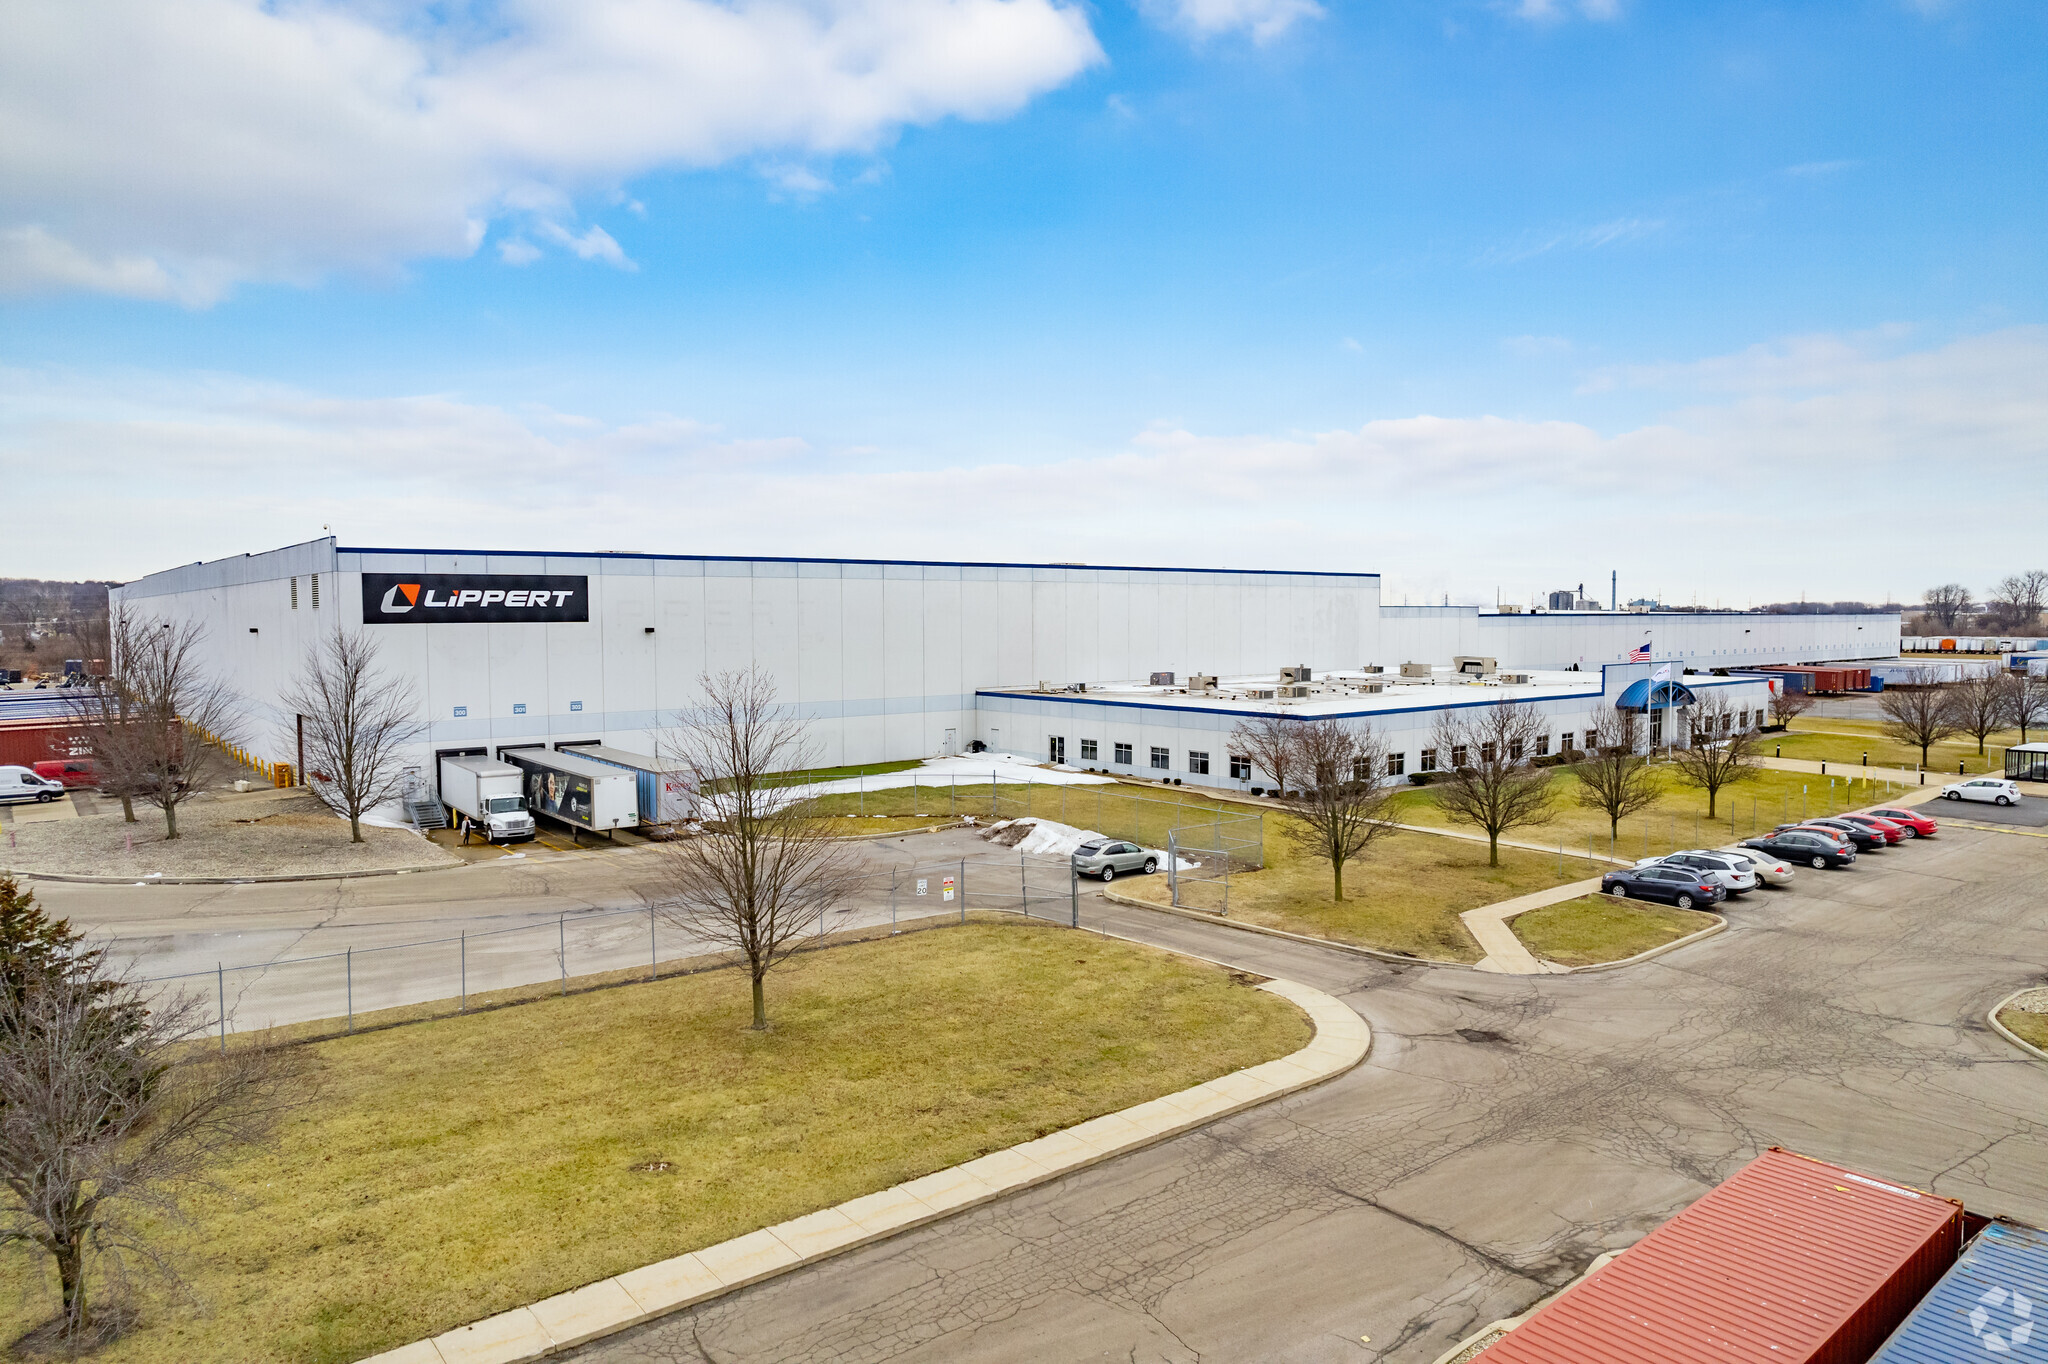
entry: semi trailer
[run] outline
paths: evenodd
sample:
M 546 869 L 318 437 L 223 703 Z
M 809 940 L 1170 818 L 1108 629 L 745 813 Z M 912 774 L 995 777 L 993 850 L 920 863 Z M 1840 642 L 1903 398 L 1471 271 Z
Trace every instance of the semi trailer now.
M 532 839 L 537 827 L 524 802 L 522 771 L 512 765 L 479 756 L 444 756 L 440 760 L 438 777 L 441 803 L 453 812 L 467 816 L 473 829 L 484 834 L 491 843 Z
M 534 814 L 548 817 L 578 830 L 603 831 L 634 827 L 640 822 L 636 773 L 564 751 L 551 751 L 539 745 L 500 747 L 498 759 L 520 770 L 526 806 Z
M 571 742 L 557 745 L 557 750 L 624 770 L 635 776 L 639 814 L 643 824 L 669 825 L 697 818 L 697 804 L 694 791 L 685 774 L 661 763 L 657 758 L 600 744 Z

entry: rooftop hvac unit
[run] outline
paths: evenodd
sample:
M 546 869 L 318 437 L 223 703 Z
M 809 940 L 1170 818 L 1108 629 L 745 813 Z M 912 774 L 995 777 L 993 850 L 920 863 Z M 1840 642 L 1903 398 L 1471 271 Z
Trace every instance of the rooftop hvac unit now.
M 1171 672 L 1154 672 L 1150 674 L 1149 685 L 1158 686 L 1173 686 L 1175 682 L 1175 674 Z
M 1280 698 L 1299 699 L 1308 697 L 1312 692 L 1308 686 L 1296 685 L 1291 686 L 1281 686 L 1275 689 L 1275 695 Z
M 1360 669 L 1362 673 L 1373 675 L 1383 674 L 1386 671 L 1382 665 L 1374 664 L 1363 664 Z
M 1452 661 L 1454 671 L 1460 674 L 1483 675 L 1498 671 L 1497 658 L 1476 656 L 1455 656 Z
M 1383 693 L 1385 689 L 1385 684 L 1378 682 L 1359 683 L 1355 688 L 1358 693 L 1368 695 L 1375 695 Z
M 1260 700 L 1270 700 L 1275 698 L 1275 692 L 1271 689 L 1252 689 L 1243 693 L 1247 699 Z
M 1213 690 L 1217 687 L 1217 678 L 1213 675 L 1194 674 L 1187 679 L 1187 687 L 1191 692 Z
M 1405 678 L 1417 678 L 1428 679 L 1432 674 L 1432 668 L 1430 664 L 1409 662 L 1401 665 L 1400 670 L 1400 675 Z
M 1501 683 L 1511 685 L 1529 685 L 1533 680 L 1532 675 L 1527 673 L 1500 673 L 1499 678 Z
M 1279 681 L 1285 685 L 1294 685 L 1305 684 L 1312 681 L 1312 673 L 1310 668 L 1304 664 L 1295 666 L 1284 667 L 1280 670 Z

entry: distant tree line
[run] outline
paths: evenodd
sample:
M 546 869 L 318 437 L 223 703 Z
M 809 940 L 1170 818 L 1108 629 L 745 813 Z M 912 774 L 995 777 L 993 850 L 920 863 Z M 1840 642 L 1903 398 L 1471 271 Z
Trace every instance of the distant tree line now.
M 1955 581 L 1928 588 L 1922 595 L 1921 621 L 1926 625 L 1943 630 L 1955 630 L 1967 621 L 1989 634 L 2040 629 L 2044 607 L 2048 607 L 2048 570 L 2037 569 L 2008 575 L 1992 587 L 1980 601 L 1967 586 Z

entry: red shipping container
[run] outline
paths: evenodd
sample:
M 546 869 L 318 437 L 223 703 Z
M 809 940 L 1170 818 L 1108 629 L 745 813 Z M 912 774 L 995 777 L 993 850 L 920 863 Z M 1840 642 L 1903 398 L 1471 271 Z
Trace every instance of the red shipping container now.
M 1963 1205 L 1773 1147 L 1617 1258 L 1554 1300 L 1481 1354 L 1480 1364 L 1863 1364 L 1956 1260 L 1965 1238 Z
M 0 765 L 32 766 L 37 762 L 89 755 L 90 745 L 74 723 L 62 720 L 25 720 L 0 723 Z

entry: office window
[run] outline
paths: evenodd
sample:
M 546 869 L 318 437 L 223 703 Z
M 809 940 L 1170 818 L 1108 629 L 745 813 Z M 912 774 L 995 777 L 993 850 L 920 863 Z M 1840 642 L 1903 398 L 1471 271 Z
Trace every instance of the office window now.
M 1597 751 L 1598 743 L 1598 731 L 1590 729 L 1584 732 L 1585 748 L 1588 752 Z
M 1405 752 L 1388 753 L 1386 761 L 1387 775 L 1393 777 L 1405 775 Z
M 1492 765 L 1496 760 L 1497 749 L 1494 741 L 1484 741 L 1480 747 L 1480 763 Z M 1463 766 L 1462 760 L 1455 765 Z
M 1451 766 L 1454 771 L 1468 767 L 1467 759 L 1468 755 L 1466 745 L 1454 745 L 1451 752 Z
M 1188 755 L 1188 773 L 1196 775 L 1208 775 L 1210 770 L 1209 755 L 1206 751 L 1197 751 L 1189 750 Z
M 1080 744 L 1080 759 L 1085 762 L 1092 762 L 1097 760 L 1098 754 L 1098 746 L 1097 741 L 1090 739 L 1081 739 Z
M 1438 770 L 1437 757 L 1437 751 L 1433 748 L 1424 748 L 1419 755 L 1419 772 L 1433 772 Z
M 1509 761 L 1518 764 L 1524 758 L 1524 742 L 1519 737 L 1509 741 Z
M 1560 732 L 1559 741 L 1559 754 L 1569 753 L 1574 747 L 1574 734 L 1570 731 Z
M 1547 756 L 1549 752 L 1549 737 L 1547 733 L 1536 737 L 1536 756 Z
M 1114 748 L 1114 762 L 1118 764 L 1129 765 L 1133 763 L 1133 746 L 1129 743 L 1115 743 Z
M 1750 729 L 1749 718 L 1749 712 L 1747 708 L 1743 708 L 1739 713 L 1738 718 L 1738 728 L 1745 730 Z
M 1252 762 L 1247 756 L 1232 754 L 1229 758 L 1230 775 L 1232 780 L 1250 781 L 1252 773 Z
M 291 576 L 290 581 L 290 609 L 299 609 L 299 585 L 297 576 Z
M 1150 767 L 1159 770 L 1170 770 L 1170 750 L 1164 747 L 1152 746 L 1150 750 Z
M 1373 779 L 1369 761 L 1365 758 L 1355 758 L 1352 763 L 1351 782 L 1366 782 Z
M 1721 733 L 1725 736 L 1730 734 L 1732 726 L 1732 717 L 1724 713 L 1720 718 L 1720 727 Z

